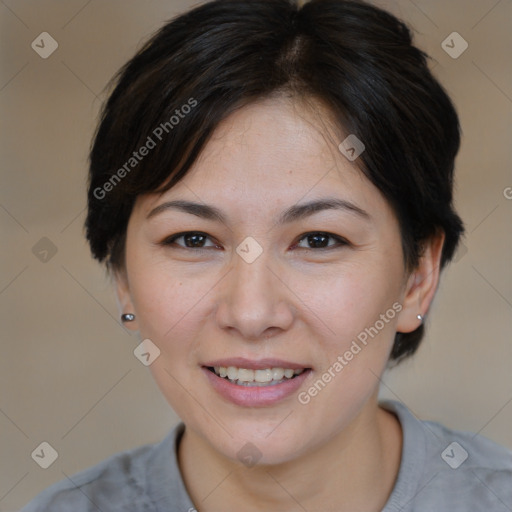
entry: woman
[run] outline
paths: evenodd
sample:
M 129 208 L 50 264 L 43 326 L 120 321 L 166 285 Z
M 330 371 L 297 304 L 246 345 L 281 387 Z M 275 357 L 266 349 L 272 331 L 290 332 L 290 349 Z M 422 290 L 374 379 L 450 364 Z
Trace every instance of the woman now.
M 424 322 L 438 285 L 440 273 L 453 256 L 464 228 L 452 204 L 454 160 L 460 144 L 458 117 L 448 95 L 427 69 L 427 55 L 412 45 L 408 27 L 388 13 L 361 1 L 313 0 L 301 8 L 289 0 L 208 2 L 165 25 L 121 71 L 104 111 L 91 152 L 87 236 L 94 258 L 106 263 L 115 278 L 123 323 L 143 339 L 137 353 L 182 421 L 161 443 L 123 452 L 44 491 L 23 510 L 244 511 L 268 510 L 377 511 L 423 511 L 512 510 L 512 453 L 486 439 L 415 419 L 404 405 L 394 401 L 378 402 L 379 379 L 387 366 L 414 354 L 424 335 Z

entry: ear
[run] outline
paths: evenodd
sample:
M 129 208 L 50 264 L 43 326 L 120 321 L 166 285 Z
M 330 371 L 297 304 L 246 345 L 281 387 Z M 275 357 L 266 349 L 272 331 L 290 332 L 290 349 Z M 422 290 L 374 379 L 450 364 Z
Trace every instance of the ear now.
M 443 244 L 445 239 L 445 233 L 440 231 L 424 243 L 424 250 L 417 267 L 411 274 L 408 279 L 404 292 L 402 303 L 403 307 L 399 315 L 396 327 L 396 331 L 404 333 L 412 332 L 420 326 L 421 322 L 418 318 L 418 314 L 425 316 L 428 311 L 438 286 L 440 274 L 440 264 Z
M 125 269 L 122 270 L 116 270 L 114 273 L 114 281 L 118 307 L 120 316 L 125 313 L 131 313 L 136 314 L 131 296 L 128 278 Z M 125 322 L 121 325 L 132 331 L 138 331 L 138 325 L 136 317 L 135 320 L 130 322 Z

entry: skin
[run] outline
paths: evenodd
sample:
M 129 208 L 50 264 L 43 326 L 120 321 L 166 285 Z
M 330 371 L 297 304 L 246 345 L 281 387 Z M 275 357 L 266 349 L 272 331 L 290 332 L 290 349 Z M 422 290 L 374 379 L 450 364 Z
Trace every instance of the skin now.
M 165 398 L 187 426 L 179 447 L 179 465 L 188 491 L 198 511 L 308 510 L 365 512 L 382 510 L 391 492 L 400 466 L 402 432 L 397 418 L 377 405 L 379 379 L 386 367 L 396 331 L 410 332 L 419 326 L 418 314 L 426 314 L 437 289 L 443 234 L 429 241 L 417 269 L 411 273 L 405 272 L 397 218 L 382 195 L 336 147 L 347 136 L 336 132 L 323 106 L 274 96 L 242 108 L 222 122 L 187 176 L 164 195 L 151 194 L 138 198 L 128 223 L 125 267 L 117 272 L 117 292 L 122 312 L 135 312 L 137 320 L 128 325 L 159 347 L 161 354 L 149 367 Z M 211 387 L 200 366 L 209 360 L 235 356 L 257 359 L 273 357 L 300 363 L 313 369 L 299 391 L 306 391 L 349 347 L 359 333 L 376 322 L 396 302 L 403 308 L 306 406 L 298 402 L 297 393 L 271 406 L 250 408 L 229 403 Z M 292 223 L 277 226 L 276 218 L 287 207 L 328 196 L 345 199 L 369 213 L 369 221 L 349 211 L 327 209 Z M 217 206 L 228 219 L 224 223 L 169 209 L 147 218 L 155 207 L 178 198 Z M 234 250 L 249 235 L 264 249 L 256 260 L 248 265 Z M 183 230 L 207 233 L 199 250 L 182 238 L 167 246 L 158 243 Z M 257 465 L 249 468 L 240 463 L 236 453 L 249 441 L 262 453 Z M 318 248 L 304 234 L 323 231 L 348 240 L 343 246 L 334 237 L 323 241 L 329 248 Z

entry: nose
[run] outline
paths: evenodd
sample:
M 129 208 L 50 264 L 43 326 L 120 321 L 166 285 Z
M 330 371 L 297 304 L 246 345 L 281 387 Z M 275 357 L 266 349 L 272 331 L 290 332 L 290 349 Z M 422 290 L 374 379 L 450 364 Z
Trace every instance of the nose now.
M 224 329 L 233 331 L 238 337 L 252 342 L 273 336 L 289 328 L 293 322 L 294 314 L 291 301 L 292 293 L 280 276 L 279 268 L 275 261 L 270 261 L 267 250 L 263 252 L 254 262 L 249 263 L 235 254 L 233 265 L 223 282 L 223 286 L 219 295 L 216 313 L 216 319 L 219 326 Z

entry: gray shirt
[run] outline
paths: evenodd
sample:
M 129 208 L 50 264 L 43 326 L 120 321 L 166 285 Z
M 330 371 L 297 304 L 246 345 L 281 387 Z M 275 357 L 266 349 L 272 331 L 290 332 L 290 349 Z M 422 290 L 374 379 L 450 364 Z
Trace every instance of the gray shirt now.
M 512 451 L 476 434 L 448 429 L 438 423 L 417 420 L 403 404 L 395 401 L 385 401 L 380 404 L 397 415 L 403 429 L 403 446 L 400 469 L 392 492 L 382 512 L 512 512 Z M 177 447 L 185 426 L 179 422 L 160 443 L 143 446 L 114 455 L 100 463 L 46 489 L 20 512 L 64 511 L 81 512 L 193 512 L 195 508 L 186 490 L 177 461 Z

